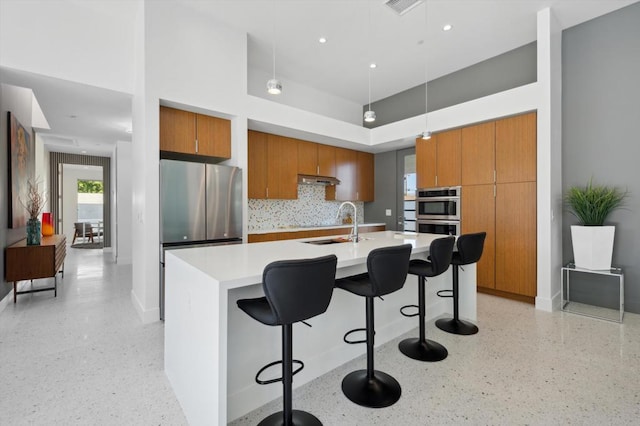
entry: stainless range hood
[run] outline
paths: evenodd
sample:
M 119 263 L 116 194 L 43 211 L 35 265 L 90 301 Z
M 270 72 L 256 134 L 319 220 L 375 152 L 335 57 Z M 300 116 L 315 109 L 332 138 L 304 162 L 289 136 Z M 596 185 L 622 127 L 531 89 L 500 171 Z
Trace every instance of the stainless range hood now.
M 327 186 L 332 185 L 336 185 L 340 184 L 340 181 L 334 177 L 318 176 L 310 175 L 306 175 L 298 174 L 298 184 L 317 185 L 322 185 Z

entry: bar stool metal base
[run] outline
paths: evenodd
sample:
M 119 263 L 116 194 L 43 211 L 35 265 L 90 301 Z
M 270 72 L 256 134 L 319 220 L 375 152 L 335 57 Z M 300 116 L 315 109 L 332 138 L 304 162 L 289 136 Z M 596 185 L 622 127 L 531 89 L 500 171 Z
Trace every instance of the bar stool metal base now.
M 437 342 L 427 339 L 421 340 L 418 338 L 411 338 L 403 340 L 399 344 L 399 350 L 405 355 L 413 359 L 422 361 L 433 362 L 440 361 L 444 359 L 448 356 L 448 352 L 446 348 Z
M 320 420 L 313 415 L 307 412 L 299 410 L 292 410 L 292 425 L 299 426 L 322 426 Z M 282 426 L 285 424 L 283 418 L 283 413 L 284 412 L 280 411 L 269 416 L 262 420 L 257 426 Z
M 435 323 L 438 328 L 442 330 L 453 334 L 462 335 L 472 335 L 478 333 L 479 330 L 477 326 L 467 321 L 462 320 L 453 318 L 441 318 L 443 319 L 438 319 Z
M 358 370 L 348 374 L 342 381 L 342 390 L 346 397 L 353 402 L 359 405 L 371 408 L 381 408 L 390 406 L 397 402 L 401 395 L 401 387 L 397 380 L 388 374 L 374 369 L 373 378 L 369 379 L 367 374 L 367 370 Z

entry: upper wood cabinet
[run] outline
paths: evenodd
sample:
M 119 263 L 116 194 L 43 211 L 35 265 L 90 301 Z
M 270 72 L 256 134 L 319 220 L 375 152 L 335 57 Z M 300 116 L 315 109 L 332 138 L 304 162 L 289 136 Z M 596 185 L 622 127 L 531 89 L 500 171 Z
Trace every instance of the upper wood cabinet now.
M 461 129 L 455 129 L 432 135 L 431 139 L 425 140 L 420 138 L 416 139 L 416 161 L 417 183 L 418 188 L 428 188 L 450 186 L 456 186 L 461 184 Z
M 160 106 L 160 150 L 179 153 L 231 159 L 231 122 L 228 120 L 167 107 Z
M 325 192 L 327 200 L 346 201 L 359 201 L 368 202 L 374 200 L 374 155 L 369 153 L 342 148 L 335 148 L 336 164 L 336 172 L 335 177 L 340 180 L 340 184 L 335 186 L 327 186 Z
M 228 120 L 200 114 L 196 114 L 196 122 L 197 154 L 201 155 L 231 159 L 231 122 Z
M 462 167 L 461 174 L 461 185 L 494 184 L 495 156 L 495 121 L 464 127 L 461 132 L 461 145 L 462 149 L 461 160 Z
M 507 118 L 496 121 L 495 128 L 496 162 L 496 183 L 521 182 L 529 182 L 536 181 L 537 171 L 537 116 L 535 112 Z
M 336 173 L 336 165 L 335 152 L 336 148 L 332 146 L 320 144 L 317 144 L 318 156 L 318 175 L 323 176 L 335 177 Z
M 417 184 L 417 188 L 433 188 L 437 186 L 436 181 L 436 167 L 437 143 L 432 135 L 432 138 L 427 140 L 420 138 L 416 138 L 416 162 Z
M 359 201 L 369 202 L 374 200 L 374 155 L 366 152 L 357 151 L 357 168 L 356 191 L 356 200 Z
M 437 186 L 443 187 L 452 186 L 457 186 L 461 184 L 461 129 L 455 129 L 435 134 L 437 145 L 437 155 L 436 170 Z
M 297 199 L 297 164 L 298 158 L 297 141 L 293 139 L 249 130 L 248 137 L 248 198 L 253 199 Z
M 262 132 L 248 131 L 248 199 L 267 199 L 267 134 Z
M 335 177 L 335 147 L 306 141 L 298 140 L 298 174 Z
M 357 152 L 353 150 L 335 147 L 336 169 L 336 173 L 335 177 L 340 180 L 340 184 L 335 186 L 330 186 L 326 188 L 326 200 L 333 200 L 343 201 L 352 200 L 356 200 L 357 184 Z

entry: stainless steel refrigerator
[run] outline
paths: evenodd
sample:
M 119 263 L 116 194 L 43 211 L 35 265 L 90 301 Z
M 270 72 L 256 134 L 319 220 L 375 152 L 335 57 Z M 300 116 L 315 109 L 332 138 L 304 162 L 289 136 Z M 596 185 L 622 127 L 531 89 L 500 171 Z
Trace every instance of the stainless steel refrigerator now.
M 166 250 L 198 246 L 242 243 L 242 186 L 241 169 L 235 167 L 162 159 L 160 163 L 160 251 L 160 318 L 164 320 L 164 255 Z

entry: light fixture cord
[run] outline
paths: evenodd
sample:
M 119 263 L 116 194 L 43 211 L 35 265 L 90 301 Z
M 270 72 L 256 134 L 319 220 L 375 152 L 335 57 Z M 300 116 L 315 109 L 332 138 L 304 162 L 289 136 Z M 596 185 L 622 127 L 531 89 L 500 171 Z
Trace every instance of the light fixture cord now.
M 371 45 L 374 43 L 371 43 L 371 14 L 372 16 L 371 7 L 371 0 L 368 0 L 368 18 L 367 41 L 367 48 L 368 46 L 370 61 L 371 59 Z M 368 110 L 371 111 L 371 66 L 372 60 L 369 64 L 368 75 L 368 94 L 369 106 Z
M 272 26 L 272 45 L 273 67 L 273 79 L 277 78 L 276 77 L 276 23 L 275 23 L 277 15 L 275 8 L 276 6 L 275 0 L 274 0 L 273 5 L 274 17 L 272 21 L 273 25 Z
M 425 3 L 425 37 L 424 41 L 425 49 L 425 124 L 426 128 L 424 129 L 428 132 L 428 93 L 428 34 L 428 9 L 427 5 L 428 1 L 425 0 L 424 5 Z

